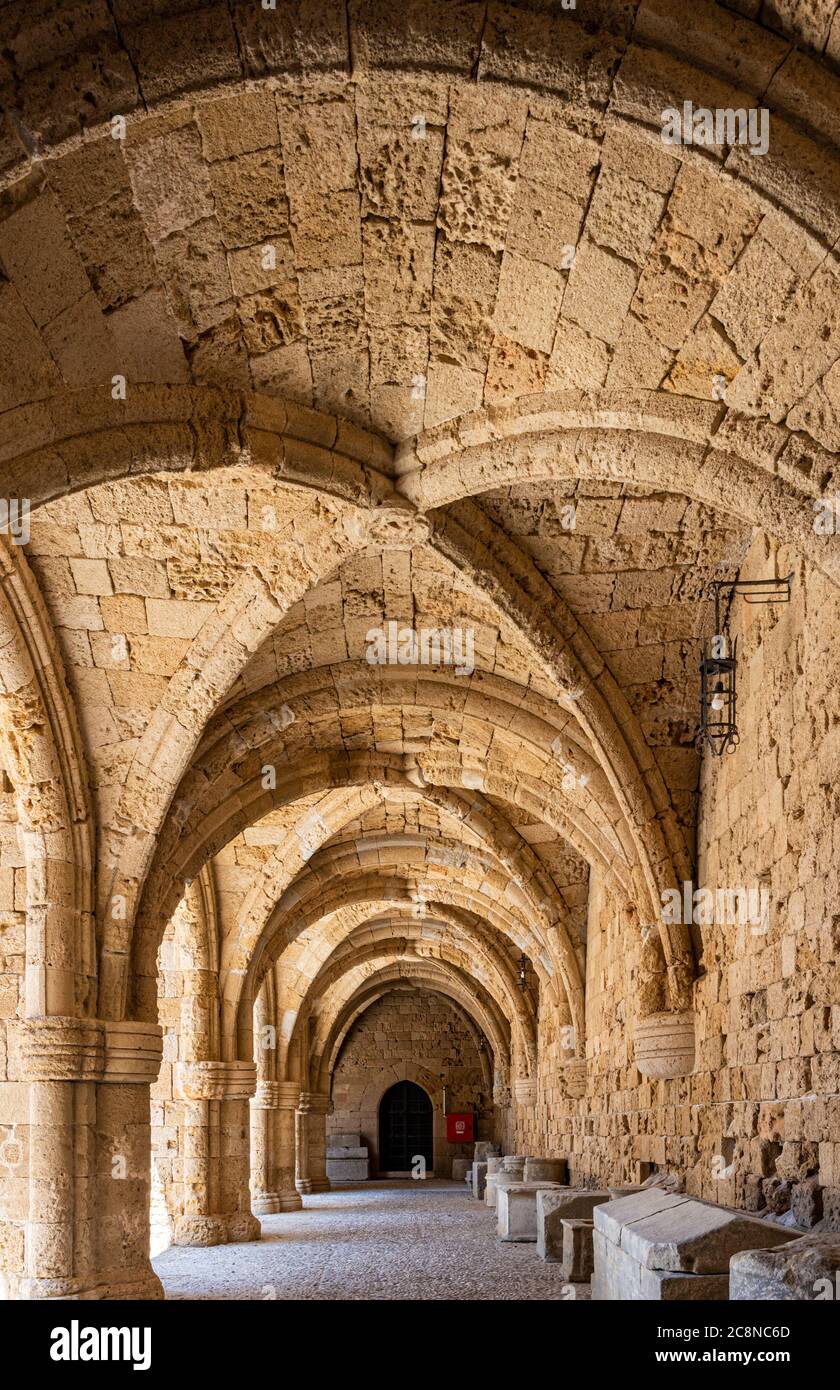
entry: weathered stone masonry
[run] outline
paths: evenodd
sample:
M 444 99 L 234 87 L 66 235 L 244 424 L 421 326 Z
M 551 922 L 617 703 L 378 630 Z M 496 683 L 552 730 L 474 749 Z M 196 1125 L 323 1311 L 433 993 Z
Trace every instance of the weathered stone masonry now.
M 12 0 L 0 13 L 0 610 L 0 1287 L 5 1298 L 161 1296 L 149 1259 L 149 1219 L 183 1246 L 259 1239 L 261 1216 L 288 1213 L 326 1186 L 326 1134 L 361 1130 L 374 1150 L 372 1076 L 426 1068 L 480 1115 L 480 1133 L 510 1152 L 568 1158 L 572 1182 L 635 1182 L 667 1169 L 694 1195 L 836 1231 L 840 1216 L 836 646 L 840 571 L 837 516 L 840 407 L 838 80 L 840 12 L 833 0 L 802 7 L 650 0 L 562 5 L 448 0 L 197 4 L 180 0 L 55 5 Z M 791 604 L 767 610 L 733 602 L 728 625 L 738 640 L 739 748 L 719 761 L 696 750 L 700 640 L 712 634 L 711 580 L 791 574 Z M 662 143 L 662 109 L 688 101 L 707 108 L 769 111 L 768 151 Z M 744 925 L 662 920 L 662 894 L 696 888 L 766 892 L 767 920 Z M 442 659 L 379 661 L 375 638 L 391 629 L 434 637 Z M 441 632 L 469 639 L 469 663 L 446 660 Z M 406 999 L 428 1001 L 403 1033 Z

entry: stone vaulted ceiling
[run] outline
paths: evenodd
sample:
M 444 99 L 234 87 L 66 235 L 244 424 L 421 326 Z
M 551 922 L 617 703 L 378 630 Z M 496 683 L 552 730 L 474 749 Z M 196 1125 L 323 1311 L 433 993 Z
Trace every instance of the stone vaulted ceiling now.
M 122 0 L 64 7 L 41 0 L 0 9 L 0 482 L 34 506 L 27 556 L 4 559 L 10 609 L 38 614 L 49 775 L 30 744 L 12 634 L 6 645 L 7 766 L 33 828 L 51 812 L 57 764 L 77 769 L 62 813 L 88 868 L 72 892 L 76 946 L 56 988 L 103 1017 L 156 1016 L 158 950 L 167 921 L 198 921 L 218 982 L 226 1056 L 247 1047 L 253 999 L 270 976 L 288 1020 L 288 1047 L 305 1050 L 316 1075 L 367 983 L 404 971 L 477 1002 L 485 1028 L 529 1070 L 541 991 L 582 1034 L 587 894 L 592 869 L 626 905 L 635 926 L 651 923 L 662 890 L 691 871 L 698 784 L 696 669 L 711 578 L 734 574 L 757 544 L 782 574 L 806 557 L 834 581 L 840 574 L 836 538 L 814 535 L 812 500 L 833 490 L 840 433 L 840 163 L 837 156 L 840 25 L 835 5 L 610 4 L 372 3 L 207 4 Z M 663 145 L 660 112 L 687 99 L 713 108 L 765 104 L 773 131 L 768 153 Z M 472 669 L 370 664 L 367 634 L 387 624 L 471 631 Z M 651 998 L 684 1007 L 697 964 L 687 932 L 660 928 L 651 947 Z M 517 960 L 525 953 L 528 987 L 517 990 Z

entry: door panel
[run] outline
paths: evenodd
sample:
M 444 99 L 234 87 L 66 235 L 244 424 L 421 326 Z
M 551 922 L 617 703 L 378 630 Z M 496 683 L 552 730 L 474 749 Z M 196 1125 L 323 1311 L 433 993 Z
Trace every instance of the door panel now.
M 433 1106 L 426 1092 L 412 1082 L 402 1081 L 390 1088 L 383 1097 L 380 1106 L 380 1171 L 409 1172 L 416 1156 L 423 1155 L 428 1172 L 433 1169 Z

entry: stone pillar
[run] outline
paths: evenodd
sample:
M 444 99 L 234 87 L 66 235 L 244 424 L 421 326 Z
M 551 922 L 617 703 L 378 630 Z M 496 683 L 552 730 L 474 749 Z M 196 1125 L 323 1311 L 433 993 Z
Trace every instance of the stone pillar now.
M 299 1193 L 308 1194 L 330 1190 L 330 1183 L 326 1175 L 326 1116 L 329 1106 L 329 1096 L 315 1092 L 300 1092 L 296 1119 L 297 1156 L 296 1177 L 296 1187 Z
M 300 1098 L 299 1082 L 258 1081 L 256 1094 L 251 1101 L 251 1167 L 252 1209 L 258 1216 L 301 1209 L 302 1201 L 295 1184 L 295 1156 L 296 1130 L 295 1114 Z
M 256 1069 L 252 1063 L 203 1061 L 181 1063 L 176 1072 L 176 1092 L 184 1104 L 184 1213 L 174 1221 L 173 1244 L 203 1246 L 260 1239 L 260 1224 L 251 1212 L 249 1185 L 250 1140 L 249 1101 L 256 1088 Z
M 28 1299 L 159 1299 L 164 1294 L 149 1260 L 150 1153 L 150 1087 L 161 1065 L 161 1030 L 158 1024 L 42 1017 L 19 1024 L 17 1040 L 20 1074 L 28 1084 L 28 1199 L 24 1243 L 24 1274 L 11 1295 Z

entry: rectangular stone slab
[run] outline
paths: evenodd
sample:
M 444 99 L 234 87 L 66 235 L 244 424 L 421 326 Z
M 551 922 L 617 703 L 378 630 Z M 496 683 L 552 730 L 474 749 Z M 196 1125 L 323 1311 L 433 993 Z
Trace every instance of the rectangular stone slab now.
M 369 1176 L 369 1159 L 365 1158 L 328 1158 L 326 1162 L 326 1170 L 327 1176 L 330 1180 L 338 1183 L 367 1180 Z
M 594 1223 L 590 1220 L 564 1218 L 561 1223 L 562 1229 L 562 1259 L 561 1264 L 564 1277 L 568 1282 L 587 1282 L 591 1280 L 594 1267 L 594 1256 L 593 1241 Z
M 652 1188 L 623 1197 L 610 1200 L 599 1208 L 594 1217 L 596 1229 L 600 1231 L 615 1244 L 619 1244 L 622 1227 L 633 1222 L 679 1205 L 690 1199 L 682 1195 L 669 1194 Z
M 593 1225 L 593 1244 L 594 1266 L 591 1288 L 592 1301 L 639 1301 L 726 1300 L 728 1296 L 728 1276 L 723 1274 L 705 1275 L 653 1270 L 647 1269 L 625 1251 L 607 1239 Z
M 331 1144 L 327 1148 L 326 1155 L 328 1159 L 362 1159 L 368 1157 L 368 1149 L 363 1146 L 349 1147 L 338 1146 Z
M 540 1191 L 556 1189 L 560 1184 L 533 1182 L 502 1182 L 497 1185 L 497 1233 L 502 1241 L 537 1242 L 537 1196 Z
M 790 1230 L 729 1209 L 690 1198 L 622 1226 L 620 1246 L 647 1269 L 704 1274 L 728 1274 L 730 1257 L 740 1250 L 771 1247 L 786 1243 L 796 1237 Z
M 566 1188 L 554 1191 L 546 1190 L 537 1193 L 537 1255 L 546 1262 L 563 1262 L 563 1232 L 562 1223 L 564 1219 L 593 1219 L 594 1208 L 610 1200 L 608 1190 L 587 1190 Z
M 477 1161 L 473 1163 L 471 1171 L 471 1191 L 474 1199 L 479 1200 L 483 1198 L 486 1184 L 487 1166 L 487 1161 Z

